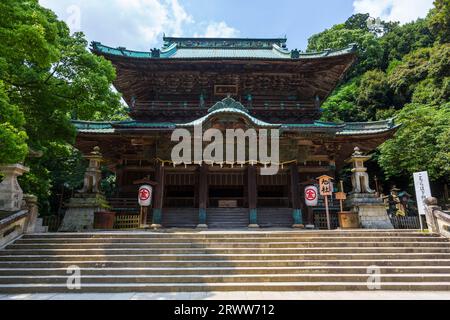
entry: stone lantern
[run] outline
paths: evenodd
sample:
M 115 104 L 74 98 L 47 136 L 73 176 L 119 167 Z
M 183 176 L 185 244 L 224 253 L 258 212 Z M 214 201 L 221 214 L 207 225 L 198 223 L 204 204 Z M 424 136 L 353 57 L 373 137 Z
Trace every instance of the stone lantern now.
M 393 226 L 388 216 L 383 200 L 377 196 L 375 191 L 370 188 L 369 183 L 369 176 L 367 172 L 367 168 L 363 164 L 372 157 L 363 154 L 359 147 L 355 147 L 354 152 L 351 157 L 346 162 L 352 164 L 352 176 L 351 178 L 353 187 L 351 192 L 345 203 L 346 207 L 350 207 L 353 212 L 358 212 L 360 223 L 363 228 L 374 229 L 393 229 Z
M 371 156 L 363 155 L 359 148 L 360 147 L 355 147 L 351 158 L 346 163 L 351 163 L 353 167 L 351 171 L 353 173 L 351 178 L 353 189 L 351 193 L 365 193 L 372 194 L 376 192 L 370 188 L 369 183 L 369 177 L 367 172 L 367 168 L 364 165 L 365 162 L 371 159 Z
M 94 147 L 93 152 L 83 157 L 89 161 L 89 163 L 84 175 L 83 186 L 70 200 L 66 205 L 67 209 L 59 231 L 68 232 L 77 232 L 91 230 L 94 228 L 94 214 L 97 212 L 105 212 L 109 207 L 107 200 L 100 190 L 101 176 L 101 165 L 103 161 L 103 158 L 99 147 Z
M 25 173 L 29 172 L 29 168 L 24 166 L 20 164 L 14 164 L 10 165 L 0 165 L 0 171 L 4 176 L 3 180 L 0 184 L 0 210 L 5 211 L 13 212 L 18 211 L 22 208 L 23 192 L 17 180 L 17 178 Z

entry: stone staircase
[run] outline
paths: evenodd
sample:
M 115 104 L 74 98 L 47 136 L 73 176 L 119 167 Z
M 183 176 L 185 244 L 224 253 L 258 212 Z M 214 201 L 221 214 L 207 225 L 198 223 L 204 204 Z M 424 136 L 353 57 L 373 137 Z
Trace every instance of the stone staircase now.
M 450 244 L 448 240 L 437 235 L 411 231 L 396 231 L 249 231 L 156 232 L 54 233 L 26 235 L 0 252 L 0 294 L 13 293 L 94 292 L 100 293 L 119 292 L 182 292 L 205 291 L 311 291 L 368 290 L 378 286 L 367 279 L 378 276 L 372 273 L 379 271 L 380 290 L 450 290 Z M 68 270 L 69 266 L 79 266 L 81 273 L 81 290 L 71 290 L 67 288 Z

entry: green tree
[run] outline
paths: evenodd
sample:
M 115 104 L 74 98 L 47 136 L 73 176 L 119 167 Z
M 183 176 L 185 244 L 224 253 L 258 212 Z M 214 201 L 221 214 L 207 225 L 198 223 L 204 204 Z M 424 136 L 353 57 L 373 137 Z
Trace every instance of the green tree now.
M 358 88 L 358 78 L 340 86 L 336 89 L 332 96 L 327 99 L 322 106 L 323 113 L 322 114 L 322 120 L 325 121 L 341 122 L 348 121 L 365 121 L 365 116 L 356 103 L 357 92 Z
M 419 19 L 417 21 L 401 25 L 396 25 L 380 39 L 384 51 L 384 55 L 382 69 L 385 70 L 393 60 L 401 60 L 406 55 L 417 49 L 434 46 L 433 45 L 436 39 L 435 34 L 431 31 L 427 20 Z
M 356 43 L 358 47 L 358 55 L 359 61 L 352 69 L 349 73 L 348 78 L 356 77 L 361 75 L 366 71 L 377 68 L 382 65 L 383 53 L 382 45 L 376 35 L 365 29 L 347 29 L 345 24 L 338 24 L 329 29 L 326 30 L 309 38 L 308 43 L 307 51 L 320 51 L 328 49 L 341 49 L 353 43 Z
M 360 110 L 364 110 L 365 120 L 377 120 L 377 113 L 380 110 L 386 109 L 390 107 L 392 97 L 391 90 L 388 83 L 386 75 L 382 70 L 372 70 L 366 72 L 362 77 L 357 92 L 356 103 Z
M 103 58 L 91 54 L 87 49 L 88 44 L 81 33 L 71 34 L 66 24 L 58 19 L 53 12 L 40 6 L 37 0 L 2 0 L 0 4 L 0 137 L 5 145 L 0 152 L 0 162 L 14 162 L 26 160 L 26 164 L 31 166 L 31 172 L 22 178 L 24 191 L 37 194 L 43 202 L 48 198 L 52 183 L 52 171 L 59 171 L 58 163 L 52 163 L 52 157 L 61 153 L 60 149 L 74 142 L 75 130 L 71 123 L 71 117 L 86 120 L 101 118 L 106 119 L 121 116 L 123 112 L 119 95 L 112 90 L 112 83 L 115 78 L 115 71 L 110 62 Z M 36 159 L 25 159 L 27 147 L 35 151 L 43 151 L 43 157 Z
M 450 0 L 435 0 L 434 3 L 435 8 L 431 10 L 428 18 L 429 22 L 429 26 L 433 33 L 437 34 L 438 38 L 441 43 L 450 43 Z
M 449 88 L 450 66 L 450 44 L 444 44 L 442 45 L 437 45 L 431 48 L 421 48 L 405 56 L 403 60 L 394 67 L 388 74 L 388 82 L 394 94 L 394 104 L 401 106 L 411 102 L 436 104 L 446 102 L 450 96 Z
M 450 174 L 450 126 L 449 122 L 450 116 L 450 104 L 448 103 L 442 106 L 438 106 L 417 104 L 407 104 L 398 114 L 397 121 L 403 125 L 396 134 L 394 138 L 386 142 L 380 147 L 381 153 L 379 162 L 388 177 L 401 177 L 410 178 L 412 173 L 427 170 L 432 180 L 444 179 L 448 181 Z
M 9 99 L 5 92 L 3 82 L 0 80 L 0 163 L 15 163 L 23 160 L 28 152 L 27 143 L 26 145 L 27 135 L 23 128 L 25 121 L 24 116 L 17 106 L 10 104 Z

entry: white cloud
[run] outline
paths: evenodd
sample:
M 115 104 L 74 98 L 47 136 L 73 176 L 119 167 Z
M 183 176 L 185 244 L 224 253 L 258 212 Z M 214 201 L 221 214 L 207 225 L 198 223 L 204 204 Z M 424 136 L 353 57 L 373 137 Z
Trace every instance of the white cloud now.
M 67 9 L 74 6 L 80 9 L 80 20 L 79 29 L 86 33 L 88 39 L 98 41 L 110 46 L 124 46 L 130 49 L 147 51 L 151 48 L 161 46 L 163 33 L 169 36 L 191 36 L 196 35 L 222 37 L 233 37 L 239 34 L 237 30 L 229 26 L 224 22 L 208 22 L 202 21 L 196 24 L 193 17 L 182 4 L 182 0 L 51 0 L 40 0 L 40 4 L 51 9 L 57 13 L 59 17 L 67 22 L 71 19 Z
M 398 21 L 402 24 L 416 20 L 418 18 L 422 18 L 426 16 L 428 12 L 433 6 L 433 0 L 354 0 L 353 4 L 355 13 L 368 13 L 373 17 L 379 17 L 383 20 L 388 21 Z
M 210 37 L 221 38 L 219 37 L 226 38 L 231 38 L 239 36 L 240 32 L 236 29 L 227 25 L 224 21 L 220 21 L 222 22 L 210 22 L 206 27 L 206 31 L 202 34 L 197 34 L 194 36 L 199 37 Z

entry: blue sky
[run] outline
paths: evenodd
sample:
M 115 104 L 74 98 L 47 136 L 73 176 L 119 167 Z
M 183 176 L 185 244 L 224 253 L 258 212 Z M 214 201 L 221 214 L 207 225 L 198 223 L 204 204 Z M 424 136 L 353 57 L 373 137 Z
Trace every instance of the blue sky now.
M 408 22 L 425 16 L 432 5 L 433 0 L 40 0 L 41 4 L 55 11 L 59 17 L 67 22 L 73 31 L 83 31 L 90 40 L 96 40 L 112 46 L 124 46 L 130 49 L 147 51 L 153 47 L 160 47 L 163 33 L 173 36 L 242 37 L 282 37 L 287 36 L 289 48 L 305 49 L 310 36 L 345 20 L 355 12 L 369 13 L 373 16 L 392 21 Z

